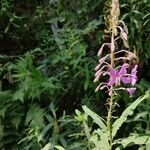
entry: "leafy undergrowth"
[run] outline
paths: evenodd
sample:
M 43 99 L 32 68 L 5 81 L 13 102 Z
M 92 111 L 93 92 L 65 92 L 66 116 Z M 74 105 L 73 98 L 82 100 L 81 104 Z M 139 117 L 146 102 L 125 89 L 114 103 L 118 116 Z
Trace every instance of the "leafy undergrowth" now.
M 1 23 L 0 28 L 0 149 L 21 150 L 25 149 L 40 150 L 54 149 L 63 150 L 63 148 L 70 150 L 83 149 L 91 150 L 94 146 L 93 143 L 89 143 L 87 138 L 98 126 L 89 119 L 85 124 L 86 116 L 79 112 L 75 114 L 76 109 L 82 110 L 82 105 L 86 105 L 90 109 L 105 118 L 107 111 L 105 107 L 105 102 L 107 95 L 104 90 L 98 93 L 94 92 L 96 86 L 93 82 L 94 76 L 94 71 L 97 61 L 97 52 L 102 43 L 110 42 L 109 34 L 104 33 L 105 25 L 104 15 L 108 13 L 105 9 L 110 4 L 101 0 L 84 0 L 80 1 L 72 0 L 73 1 L 65 0 L 47 0 L 43 1 L 33 0 L 22 1 L 4 0 L 0 2 L 0 19 Z M 120 116 L 121 112 L 137 98 L 145 93 L 150 87 L 149 71 L 150 57 L 150 53 L 149 49 L 150 45 L 150 22 L 150 16 L 149 12 L 150 8 L 150 2 L 147 0 L 140 1 L 136 0 L 123 0 L 121 3 L 121 17 L 126 23 L 129 29 L 129 40 L 130 48 L 134 50 L 139 57 L 139 78 L 137 86 L 137 91 L 136 96 L 130 99 L 123 91 L 118 98 L 117 102 L 120 106 L 115 113 L 116 116 Z M 134 116 L 128 118 L 123 126 L 117 133 L 117 138 L 128 137 L 131 130 L 133 134 L 132 139 L 138 132 L 142 135 L 149 136 L 149 112 L 150 105 L 149 100 L 144 100 L 135 110 Z M 105 51 L 109 50 L 106 47 Z M 143 149 L 148 146 L 147 144 Z

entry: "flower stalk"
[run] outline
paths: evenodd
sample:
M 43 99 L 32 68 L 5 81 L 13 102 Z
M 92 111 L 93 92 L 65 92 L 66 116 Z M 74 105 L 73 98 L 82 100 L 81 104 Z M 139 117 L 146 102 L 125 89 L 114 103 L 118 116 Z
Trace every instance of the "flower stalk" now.
M 116 92 L 120 90 L 124 90 L 128 92 L 130 96 L 133 96 L 134 92 L 135 92 L 136 88 L 130 86 L 134 86 L 137 80 L 137 69 L 138 65 L 136 65 L 131 69 L 130 64 L 132 64 L 129 62 L 133 59 L 137 59 L 136 55 L 132 52 L 131 52 L 127 49 L 129 48 L 127 39 L 128 29 L 125 24 L 122 20 L 119 20 L 120 11 L 119 6 L 119 0 L 112 0 L 110 13 L 107 17 L 108 29 L 107 33 L 109 33 L 111 37 L 110 39 L 111 43 L 104 43 L 101 47 L 98 52 L 99 60 L 99 64 L 95 67 L 96 72 L 94 82 L 100 81 L 99 80 L 101 76 L 109 76 L 109 80 L 107 81 L 102 81 L 97 87 L 95 91 L 102 90 L 106 88 L 109 95 L 108 102 L 107 126 L 107 127 L 109 134 L 109 143 L 110 147 L 109 150 L 112 150 L 113 139 L 112 136 L 112 116 L 115 106 L 116 102 L 115 101 Z M 125 48 L 120 50 L 117 45 L 118 40 L 122 41 Z M 108 48 L 109 46 L 110 51 L 105 55 L 103 55 L 103 51 L 107 45 Z M 131 74 L 129 72 L 130 68 L 131 70 Z
M 109 99 L 109 103 L 108 101 L 109 105 L 107 119 L 107 128 L 109 132 L 109 138 L 110 150 L 112 150 L 112 145 L 113 141 L 112 136 L 112 130 L 111 119 L 112 113 L 113 109 L 112 111 L 113 105 L 113 93 L 112 93 Z M 110 67 L 113 68 L 114 66 L 114 54 L 115 48 L 114 37 L 115 33 L 115 29 L 113 26 L 112 30 L 111 39 L 111 50 L 110 48 L 111 53 L 110 58 L 111 62 Z M 113 92 L 113 85 L 110 86 L 112 87 L 110 87 Z

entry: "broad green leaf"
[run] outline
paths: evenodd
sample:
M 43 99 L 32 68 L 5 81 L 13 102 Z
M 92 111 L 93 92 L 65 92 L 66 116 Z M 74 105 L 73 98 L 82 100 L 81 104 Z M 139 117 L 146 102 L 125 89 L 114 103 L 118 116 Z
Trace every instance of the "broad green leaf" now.
M 117 132 L 125 121 L 127 120 L 127 117 L 132 115 L 134 111 L 135 108 L 144 100 L 150 96 L 150 94 L 148 90 L 145 94 L 146 95 L 144 95 L 140 97 L 136 100 L 127 108 L 125 110 L 119 118 L 113 123 L 112 128 L 112 137 L 114 137 L 115 136 Z
M 91 135 L 90 142 L 94 143 L 95 147 L 93 150 L 98 149 L 100 149 L 100 145 L 98 137 L 95 133 L 92 137 Z
M 149 143 L 147 144 L 146 145 L 146 150 L 150 150 L 150 143 Z

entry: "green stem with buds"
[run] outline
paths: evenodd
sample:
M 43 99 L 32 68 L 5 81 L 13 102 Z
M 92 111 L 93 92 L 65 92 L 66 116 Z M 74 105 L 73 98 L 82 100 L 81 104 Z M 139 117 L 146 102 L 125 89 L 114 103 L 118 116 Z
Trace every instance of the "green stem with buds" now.
M 107 128 L 109 132 L 109 139 L 110 149 L 108 150 L 112 150 L 112 145 L 113 141 L 112 134 L 112 129 L 111 118 L 112 114 L 113 102 L 113 96 L 111 96 L 109 102 L 109 107 L 107 119 Z
M 109 105 L 107 119 L 107 128 L 109 132 L 109 139 L 110 149 L 108 150 L 112 150 L 112 145 L 113 141 L 112 134 L 112 126 L 111 122 L 113 107 L 113 93 L 111 93 L 111 96 L 109 100 Z M 114 51 L 115 47 L 114 38 L 114 29 L 112 29 L 111 42 L 111 53 L 110 57 L 111 63 L 111 68 L 115 67 L 114 66 Z M 111 86 L 111 90 L 113 90 L 113 86 Z

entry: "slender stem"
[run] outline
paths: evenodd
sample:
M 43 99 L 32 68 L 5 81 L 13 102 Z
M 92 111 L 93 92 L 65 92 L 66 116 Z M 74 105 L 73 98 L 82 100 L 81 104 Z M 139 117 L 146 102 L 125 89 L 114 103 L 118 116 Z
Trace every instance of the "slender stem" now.
M 115 47 L 115 36 L 117 36 L 117 31 L 116 27 L 118 26 L 118 18 L 120 13 L 119 4 L 119 0 L 112 0 L 112 4 L 111 5 L 112 7 L 110 13 L 109 20 L 110 18 L 109 22 L 110 20 L 110 25 L 109 29 L 111 29 L 111 36 L 110 51 L 111 49 L 110 56 L 110 67 L 113 68 L 115 67 L 114 59 Z M 109 134 L 109 143 L 110 147 L 109 150 L 112 150 L 113 141 L 112 132 L 112 114 L 114 107 L 114 101 L 113 103 L 114 95 L 113 90 L 114 86 L 112 85 L 110 88 L 111 91 L 109 101 L 107 121 L 107 127 Z
M 109 132 L 109 139 L 110 149 L 108 150 L 112 150 L 112 145 L 113 141 L 112 134 L 112 127 L 111 120 L 113 105 L 113 93 L 112 93 L 110 98 L 109 101 L 108 115 L 107 118 L 107 128 Z M 114 52 L 115 48 L 114 35 L 114 28 L 112 29 L 111 42 L 111 55 L 110 53 L 111 66 L 113 69 L 114 65 Z M 111 86 L 111 90 L 113 90 L 113 86 Z
M 113 101 L 113 94 L 110 98 L 109 103 L 109 107 L 107 119 L 107 128 L 109 132 L 109 140 L 110 144 L 109 142 L 110 146 L 110 149 L 108 150 L 112 150 L 112 146 L 113 140 L 112 135 L 112 131 L 111 118 L 112 113 Z

